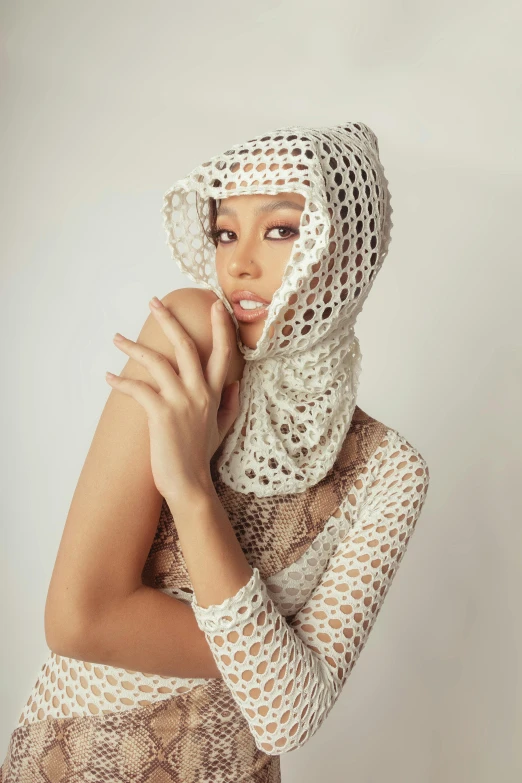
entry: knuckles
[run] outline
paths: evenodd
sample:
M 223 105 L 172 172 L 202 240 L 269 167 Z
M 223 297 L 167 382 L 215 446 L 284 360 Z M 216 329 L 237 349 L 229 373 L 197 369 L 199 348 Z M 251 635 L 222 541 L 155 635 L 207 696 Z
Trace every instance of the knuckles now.
M 168 361 L 166 356 L 163 354 L 156 351 L 151 351 L 150 356 L 150 360 L 157 363 L 160 363 Z
M 191 337 L 185 334 L 176 339 L 175 346 L 179 346 L 185 350 L 190 351 L 199 355 L 197 348 L 195 343 Z

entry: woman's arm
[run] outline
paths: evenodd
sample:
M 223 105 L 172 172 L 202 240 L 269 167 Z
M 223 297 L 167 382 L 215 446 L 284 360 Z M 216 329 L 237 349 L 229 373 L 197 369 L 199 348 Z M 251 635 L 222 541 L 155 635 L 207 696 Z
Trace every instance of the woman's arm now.
M 191 607 L 176 599 L 142 584 L 141 575 L 156 532 L 163 498 L 157 490 L 152 477 L 148 425 L 144 409 L 130 396 L 111 391 L 96 430 L 72 499 L 50 583 L 45 610 L 45 630 L 47 643 L 52 650 L 64 656 L 168 676 L 193 677 L 220 677 L 204 635 L 197 625 Z M 202 362 L 206 362 L 212 350 L 210 309 L 216 295 L 202 289 L 184 288 L 169 293 L 162 300 L 173 312 L 196 343 Z M 177 370 L 174 349 L 153 316 L 149 315 L 137 340 L 166 355 Z M 129 359 L 120 375 L 144 380 L 158 391 L 157 383 L 138 362 Z M 235 360 L 230 367 L 230 383 L 237 377 L 238 366 Z
M 340 539 L 317 586 L 305 604 L 292 618 L 286 618 L 274 602 L 257 568 L 234 595 L 230 590 L 224 600 L 217 596 L 214 603 L 208 604 L 212 591 L 207 583 L 208 575 L 202 567 L 205 557 L 187 559 L 194 591 L 192 603 L 198 624 L 205 632 L 226 685 L 248 724 L 259 749 L 271 755 L 279 755 L 301 747 L 314 735 L 331 711 L 364 647 L 406 551 L 426 499 L 429 483 L 429 469 L 421 453 L 396 431 L 389 429 L 378 449 L 378 466 L 372 470 L 372 480 L 366 500 L 354 509 L 351 495 L 347 493 L 339 509 L 349 524 L 337 520 L 341 528 Z M 209 516 L 201 520 L 204 533 L 202 540 L 207 547 L 207 529 L 216 529 L 208 538 L 211 546 L 222 528 L 220 514 L 217 510 L 213 519 Z M 184 537 L 187 554 L 194 552 L 195 534 L 190 528 Z
M 69 643 L 49 645 L 53 651 L 66 657 L 167 677 L 202 678 L 221 677 L 205 637 L 197 625 L 192 607 L 149 586 L 142 585 L 132 593 L 124 596 L 119 600 L 107 600 L 96 617 L 91 620 L 86 620 L 82 631 L 70 638 Z

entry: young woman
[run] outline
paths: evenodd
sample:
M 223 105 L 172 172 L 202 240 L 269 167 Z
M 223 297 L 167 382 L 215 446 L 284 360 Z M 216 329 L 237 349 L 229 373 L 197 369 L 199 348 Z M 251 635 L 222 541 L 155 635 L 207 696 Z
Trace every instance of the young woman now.
M 363 412 L 356 403 L 361 357 L 353 326 L 388 250 L 392 210 L 375 134 L 364 123 L 348 123 L 332 128 L 282 128 L 239 144 L 197 167 L 165 194 L 163 213 L 172 255 L 184 273 L 201 287 L 177 289 L 155 302 L 136 342 L 122 335 L 115 345 L 130 358 L 119 376 L 108 378 L 112 390 L 100 419 L 71 504 L 48 593 L 45 617 L 46 638 L 51 651 L 15 728 L 2 769 L 4 782 L 75 781 L 280 781 L 280 755 L 301 747 L 324 723 L 363 648 L 406 549 L 427 495 L 429 476 L 426 460 L 401 434 Z

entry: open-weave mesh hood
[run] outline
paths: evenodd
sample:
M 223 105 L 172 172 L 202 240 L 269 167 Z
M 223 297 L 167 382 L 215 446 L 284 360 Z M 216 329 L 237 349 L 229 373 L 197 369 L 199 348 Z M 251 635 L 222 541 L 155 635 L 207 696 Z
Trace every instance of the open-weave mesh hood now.
M 328 128 L 285 127 L 243 142 L 199 165 L 165 192 L 162 211 L 172 255 L 182 272 L 199 285 L 212 291 L 221 299 L 235 323 L 238 345 L 246 360 L 240 391 L 240 412 L 224 441 L 217 465 L 222 480 L 237 491 L 263 496 L 302 492 L 322 479 L 332 466 L 340 450 L 355 409 L 361 360 L 358 340 L 353 331 L 356 319 L 387 253 L 392 225 L 390 196 L 374 132 L 364 123 L 354 122 Z M 209 236 L 209 196 L 217 200 L 241 194 L 274 194 L 293 191 L 306 197 L 297 236 L 280 285 L 272 298 L 257 346 L 249 349 L 239 338 L 239 324 L 217 278 L 215 264 L 216 248 Z

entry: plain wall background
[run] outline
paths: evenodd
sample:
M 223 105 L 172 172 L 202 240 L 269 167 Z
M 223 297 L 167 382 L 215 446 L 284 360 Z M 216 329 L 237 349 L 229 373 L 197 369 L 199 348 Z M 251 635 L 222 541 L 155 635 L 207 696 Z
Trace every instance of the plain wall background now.
M 70 500 L 109 390 L 104 371 L 120 372 L 127 358 L 111 342 L 115 330 L 135 339 L 147 315 L 149 298 L 194 283 L 181 275 L 169 254 L 160 213 L 164 191 L 196 165 L 239 141 L 284 125 L 331 125 L 360 120 L 376 131 L 394 207 L 391 248 L 357 325 L 364 363 L 358 404 L 368 413 L 402 432 L 428 460 L 432 482 L 421 520 L 367 646 L 326 722 L 303 748 L 282 757 L 283 783 L 376 783 L 481 783 L 518 781 L 522 772 L 520 660 L 521 646 L 520 408 L 522 372 L 520 310 L 521 106 L 520 4 L 506 1 L 362 2 L 181 2 L 121 0 L 3 0 L 2 5 L 2 226 L 0 355 L 2 360 L 1 683 L 0 759 L 48 652 L 42 624 L 46 594 Z

